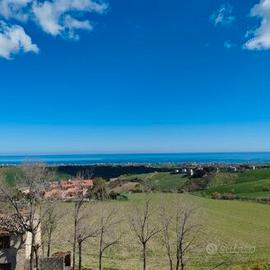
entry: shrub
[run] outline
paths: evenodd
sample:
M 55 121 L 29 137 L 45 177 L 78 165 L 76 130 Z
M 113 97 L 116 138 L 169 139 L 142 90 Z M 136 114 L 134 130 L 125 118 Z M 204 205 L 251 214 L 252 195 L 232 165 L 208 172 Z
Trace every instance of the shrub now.
M 221 199 L 222 195 L 218 192 L 215 192 L 211 194 L 211 198 L 214 199 L 218 200 Z
M 270 186 L 265 186 L 265 188 L 264 186 L 262 190 L 265 192 L 266 192 L 270 191 Z
M 237 196 L 235 194 L 231 193 L 224 193 L 226 194 L 222 194 L 221 199 L 226 200 L 233 200 L 237 199 Z

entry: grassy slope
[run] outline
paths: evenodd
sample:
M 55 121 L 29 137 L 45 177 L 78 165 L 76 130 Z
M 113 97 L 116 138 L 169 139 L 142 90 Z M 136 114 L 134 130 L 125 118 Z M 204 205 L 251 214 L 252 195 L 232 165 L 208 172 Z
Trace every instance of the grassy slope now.
M 130 181 L 137 179 L 138 179 L 144 182 L 148 185 L 152 187 L 156 190 L 159 191 L 177 191 L 178 189 L 182 187 L 186 180 L 182 175 L 166 173 L 147 173 L 147 174 L 128 175 L 128 176 L 124 175 L 120 177 L 121 180 L 125 180 Z
M 208 190 L 203 193 L 210 194 L 214 192 L 225 193 L 230 193 L 230 192 L 241 195 L 250 196 L 270 196 L 270 170 L 256 170 L 254 171 L 246 171 L 242 173 L 222 173 L 215 175 L 210 178 L 210 182 L 208 186 Z M 269 191 L 266 190 L 269 189 Z
M 266 188 L 270 188 L 270 179 L 262 179 L 264 180 L 260 180 L 248 182 L 244 182 L 233 184 L 221 186 L 214 188 L 208 190 L 208 192 L 214 192 L 214 191 L 222 193 L 229 193 L 231 192 L 237 194 L 262 194 L 260 193 L 268 194 L 269 196 L 270 192 L 268 191 L 264 192 L 265 187 Z
M 250 202 L 230 201 L 217 201 L 188 195 L 178 194 L 163 194 L 155 193 L 151 195 L 153 204 L 158 208 L 162 203 L 171 206 L 171 210 L 175 204 L 177 198 L 181 198 L 189 204 L 194 204 L 198 206 L 200 212 L 199 219 L 204 228 L 205 233 L 202 236 L 207 240 L 201 250 L 200 260 L 205 257 L 205 246 L 209 243 L 214 243 L 218 245 L 226 245 L 229 247 L 234 247 L 234 245 L 251 246 L 255 246 L 257 251 L 253 254 L 248 254 L 244 255 L 238 254 L 234 258 L 234 263 L 240 263 L 244 261 L 270 260 L 270 206 Z M 145 197 L 145 194 L 132 194 L 128 202 L 110 202 L 104 203 L 106 208 L 112 206 L 116 208 L 119 218 L 123 219 L 123 224 L 119 231 L 125 231 L 126 233 L 122 241 L 121 247 L 115 248 L 106 253 L 104 262 L 106 267 L 112 267 L 118 269 L 125 269 L 133 270 L 141 268 L 140 255 L 137 248 L 137 245 L 130 230 L 127 220 L 131 205 L 141 205 Z M 54 244 L 54 250 L 70 250 L 71 248 L 69 241 L 72 236 L 72 222 L 73 204 L 61 204 L 61 211 L 66 213 L 62 221 L 65 227 L 58 227 L 56 235 L 57 238 Z M 149 248 L 149 269 L 157 269 L 162 270 L 168 269 L 167 264 L 166 257 L 161 247 L 161 237 L 159 236 L 152 241 Z M 97 242 L 94 240 L 85 246 L 84 259 L 84 265 L 89 266 L 96 267 L 97 261 Z M 193 266 L 188 269 L 210 269 L 209 265 L 220 260 L 216 255 L 208 257 L 205 265 L 199 264 L 195 264 L 198 258 L 194 255 L 191 260 Z M 96 216 L 97 210 L 87 206 L 90 215 L 89 220 Z M 156 211 L 155 218 L 159 217 Z M 229 255 L 230 259 L 234 255 Z
M 3 167 L 5 168 L 0 168 L 0 174 L 3 174 L 7 183 L 12 186 L 15 185 L 16 181 L 17 178 L 18 180 L 20 173 L 20 168 L 18 167 Z M 55 176 L 57 180 L 60 179 L 67 179 L 71 178 L 71 176 L 67 174 L 56 171 L 56 172 Z

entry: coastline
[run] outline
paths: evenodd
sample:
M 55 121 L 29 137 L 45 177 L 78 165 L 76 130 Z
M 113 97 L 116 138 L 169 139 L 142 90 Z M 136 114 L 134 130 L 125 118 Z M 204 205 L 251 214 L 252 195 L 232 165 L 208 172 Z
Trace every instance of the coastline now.
M 55 154 L 51 155 L 0 155 L 0 162 L 1 166 L 16 165 L 26 162 L 43 162 L 52 165 L 143 165 L 154 165 L 195 164 L 219 165 L 226 164 L 226 165 L 233 164 L 257 164 L 264 165 L 262 164 L 270 165 L 270 152 L 227 152 L 225 153 L 160 153 L 126 154 L 69 154 L 59 155 Z

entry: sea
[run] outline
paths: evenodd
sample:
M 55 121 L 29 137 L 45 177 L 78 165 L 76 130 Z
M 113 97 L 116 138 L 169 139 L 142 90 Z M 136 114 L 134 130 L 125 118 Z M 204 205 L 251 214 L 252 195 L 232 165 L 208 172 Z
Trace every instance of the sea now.
M 158 153 L 150 154 L 152 153 L 136 154 L 75 154 L 53 155 L 0 155 L 0 165 L 17 165 L 26 162 L 42 162 L 54 165 L 75 165 L 116 164 L 158 164 L 179 163 L 177 164 L 186 163 L 213 163 L 236 164 L 257 164 L 270 163 L 270 152 L 234 152 L 230 153 L 226 152 L 227 153 Z

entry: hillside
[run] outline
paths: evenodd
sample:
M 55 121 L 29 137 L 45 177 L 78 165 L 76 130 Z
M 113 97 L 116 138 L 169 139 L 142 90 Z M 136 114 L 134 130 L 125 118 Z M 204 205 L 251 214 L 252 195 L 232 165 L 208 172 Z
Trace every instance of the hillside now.
M 223 173 L 211 175 L 208 179 L 209 181 L 207 188 L 202 194 L 210 195 L 215 192 L 222 193 L 220 194 L 227 193 L 231 193 L 243 196 L 250 196 L 257 197 L 266 196 L 270 196 L 270 170 L 266 169 L 262 169 L 260 170 L 250 170 L 242 172 L 236 173 Z
M 255 247 L 255 251 L 251 253 L 228 254 L 232 264 L 253 263 L 260 261 L 265 261 L 269 260 L 270 245 L 268 240 L 270 236 L 270 215 L 269 206 L 250 202 L 230 201 L 218 201 L 182 194 L 171 194 L 151 193 L 148 198 L 151 198 L 155 210 L 154 214 L 156 225 L 159 225 L 159 207 L 162 205 L 169 205 L 169 211 L 173 211 L 173 207 L 178 200 L 185 203 L 197 206 L 200 213 L 199 221 L 203 228 L 204 232 L 203 236 L 205 240 L 201 247 L 199 260 L 195 253 L 191 259 L 189 269 L 193 270 L 212 269 L 210 266 L 214 265 L 222 259 L 222 254 L 216 254 L 207 257 L 205 250 L 208 244 L 215 244 L 220 248 L 224 247 L 231 249 L 235 247 Z M 128 214 L 133 206 L 140 206 L 146 198 L 144 194 L 131 194 L 128 201 L 111 201 L 105 203 L 106 208 L 112 207 L 117 210 L 117 215 L 124 222 L 119 230 L 129 233 L 124 234 L 121 244 L 108 252 L 104 261 L 106 267 L 121 270 L 136 270 L 141 268 L 140 249 L 130 230 L 128 222 Z M 68 250 L 71 248 L 69 240 L 72 233 L 73 225 L 72 221 L 73 205 L 69 203 L 64 203 L 59 206 L 60 213 L 66 213 L 62 220 L 62 224 L 65 224 L 65 231 L 61 225 L 57 229 L 54 241 L 54 250 Z M 167 259 L 161 243 L 161 237 L 157 236 L 151 241 L 148 252 L 149 264 L 149 269 L 168 269 Z M 93 241 L 85 244 L 84 264 L 95 269 L 97 262 L 97 242 Z M 98 208 L 104 205 L 101 203 L 95 205 L 98 214 Z M 93 206 L 87 205 L 87 209 L 93 211 Z M 89 218 L 89 224 L 91 224 L 91 215 Z
M 118 177 L 119 183 L 120 183 L 119 187 L 112 187 L 118 192 L 138 191 L 143 189 L 146 190 L 150 190 L 160 192 L 178 192 L 184 189 L 189 192 L 192 192 L 198 195 L 210 197 L 214 193 L 226 194 L 231 193 L 236 195 L 260 198 L 261 197 L 270 197 L 270 169 L 260 169 L 256 170 L 246 170 L 242 172 L 233 173 L 231 172 L 209 173 L 206 177 L 200 178 L 189 178 L 181 174 L 173 174 L 169 172 L 157 172 L 130 174 L 125 174 Z M 14 185 L 20 174 L 20 167 L 4 167 L 0 169 L 0 173 L 3 174 L 6 180 L 9 185 Z M 57 168 L 55 170 L 56 179 L 68 179 L 74 176 Z
M 5 179 L 8 185 L 9 184 L 11 186 L 15 185 L 16 182 L 20 177 L 21 172 L 20 167 L 4 167 L 0 168 L 0 173 Z M 60 171 L 57 169 L 53 171 L 55 171 L 55 176 L 56 180 L 61 179 L 68 179 L 73 177 L 67 173 Z
M 180 190 L 186 181 L 187 180 L 183 175 L 167 173 L 154 172 L 154 173 L 141 174 L 129 175 L 122 175 L 119 179 L 123 181 L 130 181 L 139 182 L 155 191 L 168 192 L 176 192 Z

